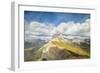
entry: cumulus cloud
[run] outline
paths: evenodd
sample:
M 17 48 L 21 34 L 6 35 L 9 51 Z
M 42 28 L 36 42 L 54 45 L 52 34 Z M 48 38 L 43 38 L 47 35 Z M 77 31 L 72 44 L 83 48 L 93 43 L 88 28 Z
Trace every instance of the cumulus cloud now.
M 61 23 L 56 27 L 55 27 L 51 33 L 53 35 L 57 33 L 60 34 L 73 35 L 80 35 L 89 36 L 90 28 L 90 20 L 88 19 L 83 23 L 75 23 L 73 22 Z
M 46 24 L 34 21 L 29 24 L 30 28 L 30 31 L 34 33 L 32 34 L 38 34 L 49 35 L 51 31 L 54 27 L 52 25 L 48 24 L 46 26 Z
M 58 35 L 56 34 L 60 35 L 58 34 L 71 35 L 86 36 L 90 36 L 90 19 L 87 19 L 85 22 L 81 23 L 75 23 L 70 21 L 68 22 L 63 22 L 61 23 L 57 26 L 56 26 L 52 24 L 47 24 L 34 21 L 33 21 L 29 24 L 27 25 L 26 23 L 25 28 L 25 38 L 29 40 L 29 37 L 30 39 L 34 36 L 35 39 L 35 36 L 38 37 L 38 35 L 45 35 L 43 36 L 47 35 L 51 37 L 55 35 L 55 34 Z
M 40 38 L 44 36 L 50 36 L 50 32 L 53 30 L 54 26 L 50 24 L 39 23 L 41 22 L 33 21 L 30 24 L 27 25 L 25 25 L 25 39 L 26 41 L 31 41 L 32 39 L 36 39 L 40 37 Z M 40 36 L 41 36 L 41 37 Z

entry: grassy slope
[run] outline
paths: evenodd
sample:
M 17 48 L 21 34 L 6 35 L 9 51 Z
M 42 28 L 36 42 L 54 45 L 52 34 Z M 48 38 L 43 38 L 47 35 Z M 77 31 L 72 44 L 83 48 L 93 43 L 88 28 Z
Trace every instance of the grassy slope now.
M 64 39 L 60 38 L 55 38 L 53 39 L 46 44 L 37 51 L 36 50 L 36 54 L 33 54 L 30 58 L 33 60 L 37 60 L 41 57 L 41 53 L 42 54 L 44 49 L 49 49 L 50 46 L 55 45 L 61 49 L 65 49 L 69 51 L 79 55 L 88 56 L 89 57 L 90 56 L 89 52 L 86 51 L 78 46 L 77 46 L 74 44 L 69 42 L 65 42 Z M 31 48 L 24 51 L 29 51 L 33 49 Z
M 90 56 L 90 54 L 88 52 L 81 48 L 77 46 L 72 43 L 65 42 L 63 39 L 59 38 L 55 38 L 51 41 L 52 43 L 47 44 L 49 45 L 54 44 L 59 47 L 63 48 L 74 53 L 78 54 L 79 55 L 83 55 Z

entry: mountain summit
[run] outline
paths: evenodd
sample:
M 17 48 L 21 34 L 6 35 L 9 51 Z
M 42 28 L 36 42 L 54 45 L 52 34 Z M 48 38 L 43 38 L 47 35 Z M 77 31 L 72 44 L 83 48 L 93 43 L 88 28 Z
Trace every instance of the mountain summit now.
M 70 59 L 77 58 L 75 59 L 80 58 L 88 58 L 90 55 L 88 52 L 78 46 L 77 47 L 74 43 L 66 41 L 65 40 L 62 35 L 58 35 L 60 36 L 53 37 L 48 43 L 44 45 L 37 51 L 37 55 L 39 56 L 39 60 L 57 60 Z

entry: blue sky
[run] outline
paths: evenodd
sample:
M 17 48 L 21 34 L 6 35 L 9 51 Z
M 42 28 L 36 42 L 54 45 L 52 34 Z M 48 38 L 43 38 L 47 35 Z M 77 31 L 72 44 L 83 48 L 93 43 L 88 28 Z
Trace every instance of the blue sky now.
M 33 22 L 31 21 L 36 21 L 41 23 L 50 24 L 54 24 L 52 25 L 56 26 L 63 22 L 67 22 L 71 21 L 75 23 L 81 23 L 85 22 L 86 19 L 90 19 L 90 14 L 76 13 L 68 13 L 54 12 L 46 12 L 32 11 L 24 11 L 24 20 L 28 23 Z
M 25 28 L 24 26 L 25 30 L 24 29 L 25 33 L 25 38 L 26 42 L 27 40 L 34 41 L 31 39 L 35 39 L 39 38 L 44 39 L 43 36 L 46 37 L 44 36 L 49 36 L 51 37 L 56 34 L 59 33 L 61 33 L 65 35 L 72 35 L 85 36 L 89 37 L 90 35 L 90 14 L 78 13 L 69 13 L 53 12 L 47 12 L 31 11 L 24 11 L 24 20 Z

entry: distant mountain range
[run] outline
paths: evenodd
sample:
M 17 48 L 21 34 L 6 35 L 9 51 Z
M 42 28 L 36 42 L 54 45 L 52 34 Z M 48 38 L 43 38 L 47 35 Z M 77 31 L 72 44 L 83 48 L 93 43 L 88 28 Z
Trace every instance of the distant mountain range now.
M 26 39 L 24 44 L 25 46 L 25 48 L 32 47 L 32 43 L 34 46 L 34 44 L 38 44 L 38 43 L 42 44 L 43 42 L 43 44 L 48 42 L 48 41 L 52 39 L 52 37 L 47 35 L 46 36 L 44 35 L 37 35 L 35 36 L 31 36 L 27 39 Z M 64 40 L 66 41 L 70 41 L 76 43 L 80 44 L 78 43 L 84 42 L 89 44 L 90 43 L 89 40 L 90 42 L 90 37 L 88 36 L 84 36 L 70 35 L 63 35 Z

